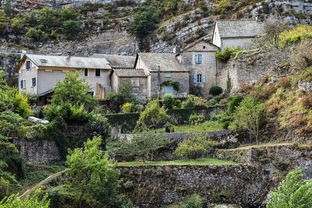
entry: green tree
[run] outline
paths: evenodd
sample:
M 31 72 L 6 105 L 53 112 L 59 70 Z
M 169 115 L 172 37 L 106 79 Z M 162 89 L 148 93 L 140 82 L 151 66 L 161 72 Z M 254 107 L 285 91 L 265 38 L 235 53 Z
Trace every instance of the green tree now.
M 34 40 L 35 41 L 43 41 L 47 40 L 48 37 L 47 34 L 40 29 L 32 28 L 30 28 L 25 35 L 25 36 Z
M 137 122 L 137 128 L 148 128 L 153 129 L 162 127 L 167 123 L 169 122 L 170 118 L 167 113 L 164 107 L 160 107 L 159 104 L 158 100 L 151 100 L 147 105 L 145 109 L 140 115 L 139 119 Z
M 129 157 L 137 157 L 141 159 L 144 162 L 149 159 L 153 160 L 155 152 L 160 149 L 168 146 L 171 142 L 170 140 L 159 135 L 155 134 L 138 134 L 133 136 L 133 139 L 129 140 L 126 139 L 122 141 L 121 148 L 117 151 L 120 153 Z
M 135 14 L 133 20 L 129 23 L 128 28 L 128 32 L 133 35 L 141 39 L 145 37 L 151 33 L 156 27 L 160 20 L 160 14 L 159 16 L 157 9 L 155 12 L 155 7 L 152 5 L 145 5 Z
M 64 103 L 70 103 L 74 105 L 79 105 L 77 106 L 83 105 L 87 106 L 88 105 L 94 104 L 96 101 L 95 97 L 94 97 L 89 93 L 91 89 L 87 82 L 83 79 L 80 79 L 78 73 L 68 73 L 63 81 L 59 81 L 53 91 L 54 93 L 52 98 L 51 103 L 54 104 L 58 105 Z
M 255 98 L 251 97 L 246 97 L 240 104 L 237 108 L 235 118 L 235 122 L 237 127 L 240 127 L 248 129 L 248 131 L 256 137 L 256 142 L 258 142 L 259 131 L 266 118 L 266 108 L 264 104 L 259 103 Z
M 81 31 L 81 26 L 80 28 L 81 23 L 80 21 L 74 20 L 67 20 L 62 24 L 61 29 L 62 33 L 64 34 L 66 39 L 69 40 L 77 39 L 78 36 L 79 38 L 79 34 Z
M 288 174 L 285 179 L 275 191 L 271 192 L 270 197 L 266 206 L 268 208 L 308 208 L 312 207 L 312 180 L 304 180 L 302 172 L 300 168 L 298 168 Z
M 42 197 L 40 189 L 37 189 L 32 197 L 29 196 L 24 199 L 22 199 L 16 195 L 12 195 L 3 199 L 4 200 L 0 201 L 0 208 L 49 208 L 50 206 L 50 202 L 48 198 L 48 195 L 46 195 L 43 197 Z
M 123 104 L 127 103 L 131 103 L 133 104 L 137 102 L 135 97 L 132 92 L 133 86 L 131 83 L 127 82 L 126 82 L 122 84 L 121 84 L 118 89 L 117 92 L 112 92 L 108 93 L 107 98 L 107 99 L 109 102 L 112 109 L 116 112 L 120 112 L 121 109 Z
M 83 202 L 92 205 L 92 207 L 114 207 L 118 201 L 118 189 L 120 184 L 119 175 L 118 171 L 115 168 L 115 164 L 108 159 L 108 154 L 103 155 L 102 151 L 100 150 L 100 146 L 102 142 L 101 137 L 95 137 L 91 140 L 88 140 L 84 145 L 83 149 L 76 149 L 69 154 L 67 158 L 68 171 L 67 172 L 70 179 L 68 183 L 69 187 L 69 191 L 73 191 L 77 193 L 77 207 L 83 207 Z

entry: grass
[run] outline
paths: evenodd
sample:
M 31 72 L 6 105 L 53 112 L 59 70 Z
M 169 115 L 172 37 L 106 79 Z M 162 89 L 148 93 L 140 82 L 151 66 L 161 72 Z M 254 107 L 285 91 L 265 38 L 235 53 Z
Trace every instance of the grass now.
M 233 165 L 238 164 L 232 161 L 216 159 L 217 158 L 198 158 L 200 159 L 189 160 L 185 160 L 165 161 L 147 161 L 144 163 L 140 161 L 122 162 L 118 163 L 117 166 L 120 167 L 128 167 L 147 166 L 199 166 L 218 165 Z
M 217 121 L 206 121 L 206 122 L 196 125 L 175 125 L 174 128 L 174 133 L 198 133 L 215 131 L 222 130 L 223 128 L 221 123 Z M 165 133 L 165 129 L 164 128 L 160 128 L 160 129 L 151 130 L 147 132 L 143 132 L 146 133 Z
M 19 181 L 22 186 L 22 190 L 21 191 L 25 190 L 34 185 L 45 179 L 51 175 L 55 173 L 59 172 L 65 169 L 65 168 L 63 165 L 55 163 L 51 163 L 53 164 L 31 164 L 26 165 L 26 171 L 25 178 Z

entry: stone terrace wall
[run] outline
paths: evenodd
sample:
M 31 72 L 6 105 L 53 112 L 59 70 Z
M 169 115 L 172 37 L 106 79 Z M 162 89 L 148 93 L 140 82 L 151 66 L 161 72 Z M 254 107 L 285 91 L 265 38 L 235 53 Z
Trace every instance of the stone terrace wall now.
M 258 168 L 247 166 L 232 165 L 230 166 L 169 166 L 127 167 L 119 168 L 122 178 L 132 182 L 133 186 L 126 189 L 125 192 L 138 207 L 143 208 L 156 208 L 182 200 L 185 197 L 193 193 L 197 193 L 205 197 L 211 203 L 219 203 L 217 202 L 238 204 L 245 208 L 259 207 L 264 200 L 269 190 L 273 185 L 265 172 Z
M 28 139 L 30 140 L 24 139 L 14 139 L 12 143 L 16 144 L 22 157 L 25 161 L 25 162 L 29 164 L 34 163 L 46 163 L 59 160 L 61 159 L 58 147 L 57 146 L 54 141 L 44 140 L 34 140 Z

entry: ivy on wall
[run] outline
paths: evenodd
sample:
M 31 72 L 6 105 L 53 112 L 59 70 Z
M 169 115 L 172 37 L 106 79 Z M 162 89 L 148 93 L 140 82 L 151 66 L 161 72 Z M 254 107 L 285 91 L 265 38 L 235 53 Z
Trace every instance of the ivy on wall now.
M 180 83 L 176 81 L 168 80 L 164 82 L 161 84 L 161 87 L 166 86 L 173 86 L 173 88 L 175 91 L 179 91 L 180 85 Z

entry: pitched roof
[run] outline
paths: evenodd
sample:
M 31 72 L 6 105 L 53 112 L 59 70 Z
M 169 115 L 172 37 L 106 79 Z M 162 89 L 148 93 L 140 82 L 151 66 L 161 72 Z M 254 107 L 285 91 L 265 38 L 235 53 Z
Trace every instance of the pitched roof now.
M 217 21 L 216 24 L 219 30 L 220 37 L 224 38 L 229 37 L 254 37 L 260 34 L 262 29 L 262 23 L 252 20 L 224 20 L 220 21 Z
M 28 57 L 35 65 L 43 67 L 43 66 L 48 67 L 56 67 L 77 68 L 85 68 L 96 69 L 94 68 L 103 69 L 111 69 L 111 67 L 106 59 L 102 58 L 83 57 L 79 57 L 71 56 L 72 57 L 66 56 L 55 56 L 43 55 L 27 54 L 22 58 Z
M 118 77 L 147 77 L 147 76 L 144 71 L 143 69 L 131 69 L 127 68 L 125 69 L 114 69 L 114 74 L 115 72 Z
M 158 68 L 160 68 L 160 71 L 188 71 L 186 67 L 178 62 L 177 55 L 172 53 L 139 53 L 138 55 L 142 60 L 146 66 L 150 71 L 158 71 Z
M 135 62 L 135 56 L 124 56 L 120 55 L 104 54 L 94 54 L 90 57 L 99 58 L 105 58 L 109 63 L 111 67 L 116 68 L 134 68 Z

